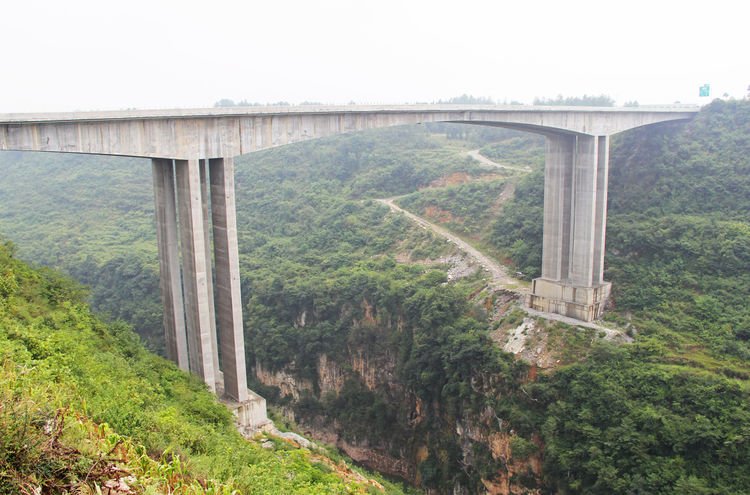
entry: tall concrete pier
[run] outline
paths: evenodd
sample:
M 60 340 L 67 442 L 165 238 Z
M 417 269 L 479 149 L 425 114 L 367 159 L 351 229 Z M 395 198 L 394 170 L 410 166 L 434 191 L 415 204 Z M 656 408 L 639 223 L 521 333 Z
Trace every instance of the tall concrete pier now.
M 181 368 L 200 376 L 212 391 L 219 394 L 235 414 L 241 431 L 247 435 L 267 423 L 265 399 L 247 389 L 247 379 L 241 302 L 234 188 L 233 157 L 191 160 L 152 159 L 157 236 L 167 356 Z
M 0 150 L 63 152 L 149 157 L 152 163 L 165 333 L 168 356 L 179 366 L 201 377 L 211 390 L 224 393 L 245 425 L 262 420 L 261 399 L 247 390 L 234 193 L 233 157 L 257 150 L 358 130 L 430 122 L 451 122 L 504 127 L 543 134 L 547 138 L 542 276 L 534 281 L 528 305 L 539 310 L 558 313 L 589 321 L 600 315 L 611 288 L 602 278 L 606 217 L 609 136 L 628 129 L 668 121 L 693 118 L 698 108 L 681 106 L 620 108 L 448 105 L 350 106 L 336 107 L 263 107 L 0 115 Z
M 180 160 L 152 159 L 162 294 L 164 306 L 164 323 L 168 357 L 181 367 L 202 377 L 212 391 L 222 389 L 229 398 L 241 403 L 247 399 L 244 339 L 239 281 L 238 251 L 234 201 L 233 158 L 218 158 L 207 160 Z M 211 252 L 208 211 L 209 202 L 212 216 L 213 234 L 213 256 Z M 215 262 L 216 298 L 214 294 L 212 266 Z M 218 301 L 218 311 L 214 305 Z M 181 271 L 178 263 L 181 258 Z
M 562 314 L 586 321 L 590 321 L 600 316 L 610 292 L 611 284 L 603 280 L 607 198 L 609 136 L 567 135 L 547 135 L 545 176 L 542 275 L 532 282 L 532 292 L 528 301 L 529 306 L 540 311 Z

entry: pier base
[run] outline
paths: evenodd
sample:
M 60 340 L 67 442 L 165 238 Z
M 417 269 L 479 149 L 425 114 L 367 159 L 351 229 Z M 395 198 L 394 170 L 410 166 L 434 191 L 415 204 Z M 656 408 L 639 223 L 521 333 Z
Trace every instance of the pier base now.
M 274 425 L 267 417 L 266 400 L 256 393 L 248 389 L 247 392 L 247 399 L 239 402 L 225 396 L 220 400 L 231 410 L 235 417 L 235 421 L 238 429 L 243 436 L 250 437 L 267 427 Z
M 527 306 L 538 311 L 560 314 L 566 316 L 589 322 L 601 317 L 611 289 L 611 282 L 603 282 L 593 287 L 584 287 L 571 285 L 561 282 L 537 278 L 532 281 L 532 293 L 527 296 Z

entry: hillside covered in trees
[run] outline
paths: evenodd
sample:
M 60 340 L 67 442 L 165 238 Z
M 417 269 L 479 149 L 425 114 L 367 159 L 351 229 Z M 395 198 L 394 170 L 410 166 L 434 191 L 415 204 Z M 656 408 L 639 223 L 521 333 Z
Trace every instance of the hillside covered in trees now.
M 590 330 L 536 322 L 559 343 L 561 364 L 542 372 L 502 351 L 492 335 L 518 327 L 525 319 L 502 295 L 487 288 L 480 272 L 448 282 L 446 260 L 457 255 L 454 248 L 373 200 L 404 195 L 399 204 L 444 225 L 514 265 L 527 277 L 537 276 L 541 254 L 543 141 L 536 137 L 490 128 L 438 125 L 390 129 L 322 140 L 255 153 L 237 159 L 237 201 L 242 280 L 251 383 L 304 431 L 332 441 L 365 463 L 437 493 L 478 493 L 506 488 L 513 493 L 577 493 L 738 494 L 750 491 L 750 418 L 748 330 L 750 283 L 749 166 L 750 102 L 718 101 L 703 109 L 694 121 L 632 131 L 612 140 L 607 278 L 613 282 L 613 305 L 606 317 L 634 337 L 633 344 L 613 345 Z M 161 350 L 161 327 L 149 163 L 143 160 L 3 153 L 0 162 L 6 178 L 0 183 L 0 232 L 18 244 L 18 256 L 64 270 L 91 287 L 91 300 L 97 310 L 132 324 L 152 349 Z M 510 169 L 489 169 L 465 155 L 476 148 Z
M 546 476 L 558 478 L 557 488 L 594 493 L 742 493 L 748 490 L 749 467 L 738 457 L 727 465 L 727 449 L 748 448 L 746 422 L 750 344 L 747 333 L 750 328 L 750 202 L 750 101 L 716 101 L 687 124 L 669 124 L 635 130 L 614 138 L 612 147 L 605 279 L 613 282 L 612 305 L 605 318 L 625 326 L 636 339 L 634 344 L 620 348 L 601 348 L 586 361 L 544 377 L 534 386 L 544 391 L 537 397 L 545 406 L 544 422 L 539 424 L 545 441 Z M 471 233 L 509 259 L 530 279 L 540 273 L 544 174 L 539 168 L 519 181 L 512 201 L 506 203 L 491 226 Z M 443 202 L 443 209 L 460 212 L 461 206 Z M 706 439 L 705 434 L 722 436 L 724 441 Z M 490 196 L 473 201 L 492 201 Z

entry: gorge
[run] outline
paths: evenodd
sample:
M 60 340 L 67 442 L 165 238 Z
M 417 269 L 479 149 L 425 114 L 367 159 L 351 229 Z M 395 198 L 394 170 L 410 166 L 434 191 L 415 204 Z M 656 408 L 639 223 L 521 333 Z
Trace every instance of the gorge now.
M 741 493 L 749 486 L 747 425 L 749 242 L 748 225 L 748 104 L 744 101 L 717 101 L 702 110 L 692 123 L 633 131 L 613 140 L 606 273 L 615 283 L 607 322 L 634 337 L 632 345 L 613 345 L 595 330 L 530 319 L 515 308 L 512 295 L 487 288 L 481 270 L 448 280 L 445 260 L 462 258 L 453 246 L 393 214 L 375 199 L 408 195 L 396 202 L 406 209 L 444 225 L 503 260 L 511 260 L 526 279 L 536 277 L 541 263 L 542 186 L 540 141 L 504 130 L 476 128 L 457 130 L 447 124 L 388 129 L 270 150 L 236 160 L 239 257 L 251 384 L 304 430 L 339 445 L 357 461 L 399 476 L 434 493 L 630 493 Z M 63 269 L 91 286 L 95 309 L 132 322 L 152 349 L 163 351 L 150 189 L 145 162 L 120 158 L 59 157 L 51 166 L 34 155 L 3 153 L 1 232 L 16 243 L 21 257 Z M 493 160 L 533 167 L 524 177 L 483 167 L 465 154 L 479 146 Z M 524 335 L 532 357 L 540 347 L 544 358 L 528 364 L 501 350 L 509 335 Z M 514 183 L 513 199 L 495 204 L 508 183 Z M 462 184 L 444 178 L 469 176 Z

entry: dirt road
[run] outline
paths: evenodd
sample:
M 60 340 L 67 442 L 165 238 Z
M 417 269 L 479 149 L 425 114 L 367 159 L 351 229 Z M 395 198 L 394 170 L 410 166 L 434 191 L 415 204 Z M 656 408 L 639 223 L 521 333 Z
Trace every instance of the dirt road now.
M 523 172 L 527 173 L 531 171 L 531 167 L 525 166 L 526 167 L 508 165 L 495 162 L 480 154 L 480 149 L 475 149 L 477 150 L 467 151 L 468 156 L 484 165 L 489 167 L 498 168 Z
M 376 200 L 386 205 L 393 211 L 403 214 L 414 222 L 430 230 L 454 244 L 462 251 L 475 260 L 492 278 L 492 285 L 497 288 L 511 288 L 514 290 L 518 290 L 519 285 L 524 283 L 510 276 L 504 267 L 485 255 L 459 237 L 453 234 L 446 229 L 399 207 L 394 202 L 398 197 L 393 198 L 380 199 Z
M 507 268 L 498 263 L 482 253 L 468 243 L 446 229 L 423 218 L 401 208 L 394 202 L 402 196 L 376 200 L 386 205 L 394 212 L 400 213 L 424 228 L 428 229 L 451 242 L 479 264 L 491 277 L 490 286 L 496 289 L 509 289 L 522 295 L 529 294 L 528 283 L 512 277 L 508 272 Z M 613 340 L 617 339 L 628 342 L 633 340 L 621 331 L 605 327 L 593 322 L 583 322 L 569 317 L 556 314 L 545 313 L 531 309 L 521 305 L 522 309 L 530 315 L 556 321 L 562 322 L 570 325 L 591 328 L 606 332 L 608 339 Z M 468 153 L 472 157 L 485 164 L 501 168 L 507 168 L 527 172 L 531 170 L 518 167 L 504 166 L 494 162 L 479 154 L 479 150 L 475 150 Z
M 377 199 L 381 203 L 386 205 L 393 211 L 403 214 L 416 223 L 453 243 L 462 251 L 481 265 L 486 272 L 492 277 L 488 285 L 495 289 L 506 289 L 524 295 L 529 293 L 528 283 L 510 276 L 506 268 L 482 253 L 472 246 L 444 228 L 401 208 L 393 202 L 400 197 Z M 540 312 L 521 305 L 522 309 L 530 315 L 564 323 L 574 326 L 591 328 L 606 332 L 608 340 L 618 339 L 627 342 L 633 340 L 621 331 L 612 329 L 593 322 L 585 322 L 562 315 Z
M 403 214 L 414 222 L 444 238 L 454 244 L 482 267 L 491 277 L 491 286 L 498 289 L 503 288 L 525 293 L 524 282 L 509 275 L 508 270 L 503 266 L 482 253 L 468 243 L 446 229 L 399 207 L 395 202 L 400 196 L 390 198 L 376 200 L 386 205 L 393 211 Z M 493 161 L 480 154 L 480 149 L 467 152 L 469 156 L 483 164 L 490 167 L 508 169 L 518 171 L 528 172 L 530 168 L 507 166 Z

